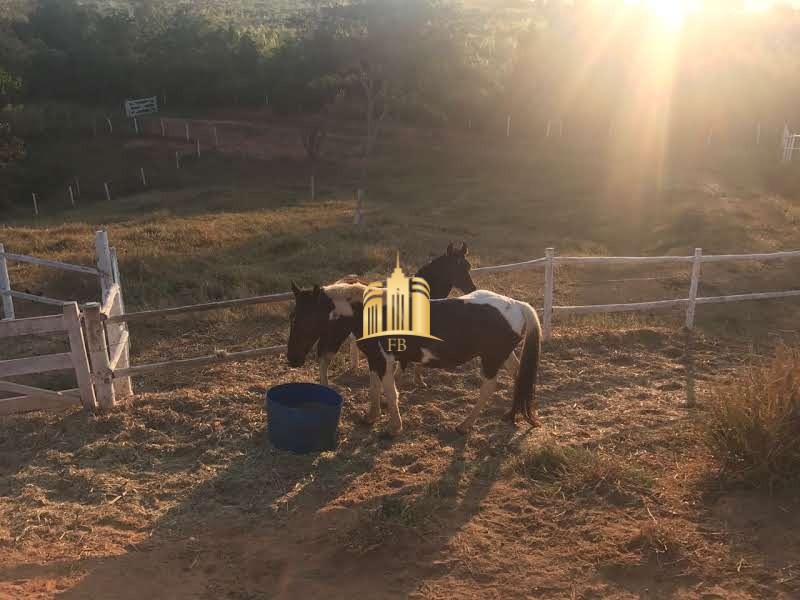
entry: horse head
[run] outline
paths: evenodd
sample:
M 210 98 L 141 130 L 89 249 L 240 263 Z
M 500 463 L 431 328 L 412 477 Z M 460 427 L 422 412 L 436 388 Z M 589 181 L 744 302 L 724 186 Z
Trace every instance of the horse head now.
M 304 364 L 306 355 L 325 332 L 330 314 L 334 307 L 334 303 L 319 286 L 315 285 L 312 290 L 302 290 L 292 281 L 292 288 L 295 298 L 295 305 L 291 312 L 290 319 L 290 332 L 287 351 L 287 360 L 290 367 L 299 367 Z
M 433 260 L 418 271 L 417 276 L 424 278 L 431 287 L 431 299 L 444 298 L 448 296 L 452 288 L 457 288 L 463 293 L 470 293 L 477 289 L 470 275 L 471 265 L 467 258 L 468 250 L 466 243 L 462 243 L 461 248 L 456 248 L 450 242 L 445 254 Z

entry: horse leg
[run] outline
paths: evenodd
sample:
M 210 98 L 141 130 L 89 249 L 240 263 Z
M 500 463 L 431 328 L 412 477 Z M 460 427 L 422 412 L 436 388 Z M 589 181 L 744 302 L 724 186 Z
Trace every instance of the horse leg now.
M 496 390 L 497 386 L 496 377 L 491 379 L 484 379 L 480 389 L 479 398 L 472 410 L 462 423 L 457 426 L 457 431 L 463 434 L 468 433 L 472 428 L 478 415 L 481 413 L 489 399 Z
M 373 424 L 379 420 L 381 415 L 381 395 L 382 387 L 381 380 L 377 373 L 373 371 L 370 371 L 370 389 L 369 393 L 370 405 L 370 410 L 364 419 L 369 423 Z
M 398 401 L 398 393 L 394 379 L 394 375 L 395 361 L 393 357 L 387 357 L 386 373 L 383 377 L 383 391 L 387 398 L 390 421 L 389 433 L 394 437 L 402 432 L 402 421 L 399 410 Z
M 326 352 L 320 356 L 319 361 L 319 366 L 320 384 L 324 386 L 328 386 L 328 377 L 327 373 L 329 364 L 333 355 L 332 353 L 328 353 Z
M 420 364 L 414 362 L 414 378 L 415 384 L 419 387 L 426 388 L 428 387 L 426 383 L 422 377 L 422 368 Z
M 520 364 L 520 360 L 516 355 L 513 350 L 506 360 L 504 365 L 511 375 L 515 376 L 519 368 Z
M 359 350 L 356 341 L 356 336 L 352 334 L 349 336 L 350 346 L 350 366 L 353 372 L 357 372 L 359 367 Z

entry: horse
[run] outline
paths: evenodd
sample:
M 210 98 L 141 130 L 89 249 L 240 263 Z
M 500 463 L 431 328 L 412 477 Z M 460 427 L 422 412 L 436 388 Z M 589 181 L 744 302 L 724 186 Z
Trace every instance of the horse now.
M 391 436 L 400 434 L 403 428 L 398 403 L 398 394 L 395 382 L 395 364 L 404 368 L 411 363 L 451 370 L 477 357 L 481 358 L 482 383 L 478 400 L 469 414 L 458 427 L 459 432 L 467 433 L 497 387 L 497 374 L 502 366 L 515 363 L 514 350 L 524 338 L 524 344 L 515 379 L 512 407 L 503 418 L 513 423 L 519 413 L 533 426 L 537 426 L 535 391 L 542 337 L 540 323 L 535 310 L 527 303 L 484 290 L 477 290 L 462 297 L 432 300 L 430 304 L 431 334 L 440 340 L 410 336 L 406 339 L 407 347 L 403 353 L 392 352 L 385 338 L 369 338 L 357 341 L 359 349 L 367 358 L 370 371 L 370 409 L 365 419 L 372 424 L 381 417 L 381 392 L 386 396 L 389 408 Z M 354 293 L 346 307 L 340 299 L 338 306 L 326 289 L 316 286 L 311 290 L 301 290 L 293 285 L 296 301 L 287 353 L 290 366 L 301 366 L 313 343 L 323 335 L 328 320 L 339 320 L 352 326 L 352 333 L 360 339 L 363 335 L 363 301 L 356 300 Z
M 471 265 L 467 259 L 468 249 L 464 242 L 458 249 L 450 242 L 444 254 L 434 259 L 419 269 L 416 275 L 425 278 L 431 288 L 431 298 L 446 298 L 455 287 L 463 293 L 473 292 L 476 287 L 470 275 Z M 355 338 L 351 336 L 351 317 L 345 309 L 337 312 L 335 318 L 329 315 L 329 319 L 323 323 L 314 323 L 302 322 L 298 324 L 299 328 L 308 328 L 309 334 L 298 332 L 298 339 L 308 340 L 299 345 L 295 344 L 298 354 L 292 357 L 299 361 L 299 350 L 305 348 L 303 359 L 316 341 L 319 367 L 319 378 L 322 385 L 328 385 L 327 369 L 332 359 L 349 336 L 354 343 Z M 362 299 L 365 283 L 354 275 L 350 275 L 329 286 L 320 289 L 335 303 L 339 302 L 342 309 L 351 297 L 358 296 L 358 300 Z M 355 366 L 358 362 L 358 350 L 354 344 L 351 348 L 351 361 Z M 425 385 L 418 370 L 414 369 L 415 381 L 420 385 Z M 292 281 L 292 290 L 297 298 L 299 289 Z M 290 317 L 291 322 L 290 333 L 295 329 L 293 313 Z M 302 366 L 301 362 L 291 366 Z

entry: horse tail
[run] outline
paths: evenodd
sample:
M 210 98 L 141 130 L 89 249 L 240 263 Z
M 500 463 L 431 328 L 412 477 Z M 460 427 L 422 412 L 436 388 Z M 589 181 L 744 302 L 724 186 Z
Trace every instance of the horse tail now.
M 526 322 L 525 332 L 526 336 L 514 388 L 513 403 L 511 415 L 511 421 L 517 413 L 521 413 L 531 425 L 537 425 L 535 412 L 537 407 L 535 396 L 536 381 L 540 356 L 542 335 L 541 326 L 535 310 L 531 305 L 519 301 L 518 306 L 523 312 Z

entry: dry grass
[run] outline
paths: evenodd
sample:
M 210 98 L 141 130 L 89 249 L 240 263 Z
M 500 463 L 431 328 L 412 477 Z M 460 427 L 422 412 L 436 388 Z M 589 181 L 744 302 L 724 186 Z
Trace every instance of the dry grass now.
M 706 440 L 710 448 L 722 463 L 725 473 L 732 477 L 769 485 L 788 480 L 797 480 L 800 473 L 800 350 L 782 346 L 777 349 L 774 358 L 764 364 L 753 365 L 742 368 L 730 382 L 712 388 L 709 394 L 710 407 L 706 430 Z
M 798 313 L 794 301 L 700 308 L 696 336 L 680 334 L 681 314 L 611 315 L 557 320 L 554 339 L 544 348 L 540 387 L 542 429 L 511 428 L 501 422 L 514 383 L 503 371 L 499 390 L 467 439 L 452 432 L 475 400 L 480 380 L 475 366 L 427 375 L 428 389 L 415 388 L 407 376 L 399 386 L 406 432 L 394 441 L 358 417 L 367 406 L 368 376 L 346 373 L 343 359 L 332 364 L 331 383 L 345 396 L 339 448 L 319 456 L 292 456 L 272 449 L 264 440 L 263 392 L 275 383 L 315 380 L 316 368 L 290 369 L 278 358 L 137 378 L 135 402 L 110 415 L 89 419 L 80 414 L 33 414 L 2 420 L 0 441 L 0 596 L 75 599 L 96 598 L 422 597 L 516 597 L 521 591 L 538 598 L 797 597 L 797 500 L 755 497 L 749 505 L 731 491 L 720 497 L 706 493 L 713 464 L 691 430 L 698 414 L 684 405 L 696 388 L 701 399 L 720 377 L 738 369 L 749 345 L 791 337 Z M 374 166 L 366 230 L 352 229 L 354 168 L 346 148 L 320 172 L 320 202 L 307 201 L 304 165 L 286 159 L 237 166 L 232 152 L 184 165 L 179 188 L 155 185 L 149 192 L 28 221 L 8 222 L 0 238 L 13 251 L 90 264 L 93 230 L 105 225 L 119 253 L 129 310 L 287 290 L 291 278 L 303 284 L 331 280 L 345 273 L 384 274 L 399 247 L 406 266 L 418 266 L 453 239 L 467 240 L 475 267 L 534 257 L 553 244 L 564 254 L 689 254 L 699 244 L 708 252 L 768 251 L 800 246 L 793 199 L 761 196 L 753 169 L 738 163 L 722 174 L 692 165 L 672 173 L 661 190 L 624 176 L 608 186 L 606 156 L 559 147 L 538 149 L 513 141 L 478 143 L 460 134 L 435 139 L 390 131 L 391 144 Z M 242 349 L 285 342 L 285 305 L 131 324 L 134 364 L 210 353 L 215 348 Z M 559 305 L 681 298 L 689 287 L 686 268 L 562 268 L 556 278 Z M 797 280 L 791 265 L 724 265 L 704 265 L 701 294 L 789 289 Z M 11 281 L 55 297 L 97 298 L 96 281 L 15 264 Z M 541 271 L 481 277 L 477 284 L 541 305 Z M 39 339 L 1 350 L 3 358 L 41 351 L 46 343 Z M 242 132 L 242 145 L 263 146 L 255 130 Z M 156 163 L 168 149 L 151 138 Z M 19 302 L 22 315 L 36 310 Z M 355 147 L 343 134 L 337 143 Z
M 602 497 L 615 504 L 621 505 L 634 503 L 644 495 L 650 493 L 653 483 L 652 478 L 642 470 L 628 464 L 616 456 L 605 455 L 585 448 L 559 445 L 551 441 L 547 441 L 531 445 L 507 464 L 508 469 L 536 483 L 546 483 L 549 492 L 583 497 L 596 496 Z

